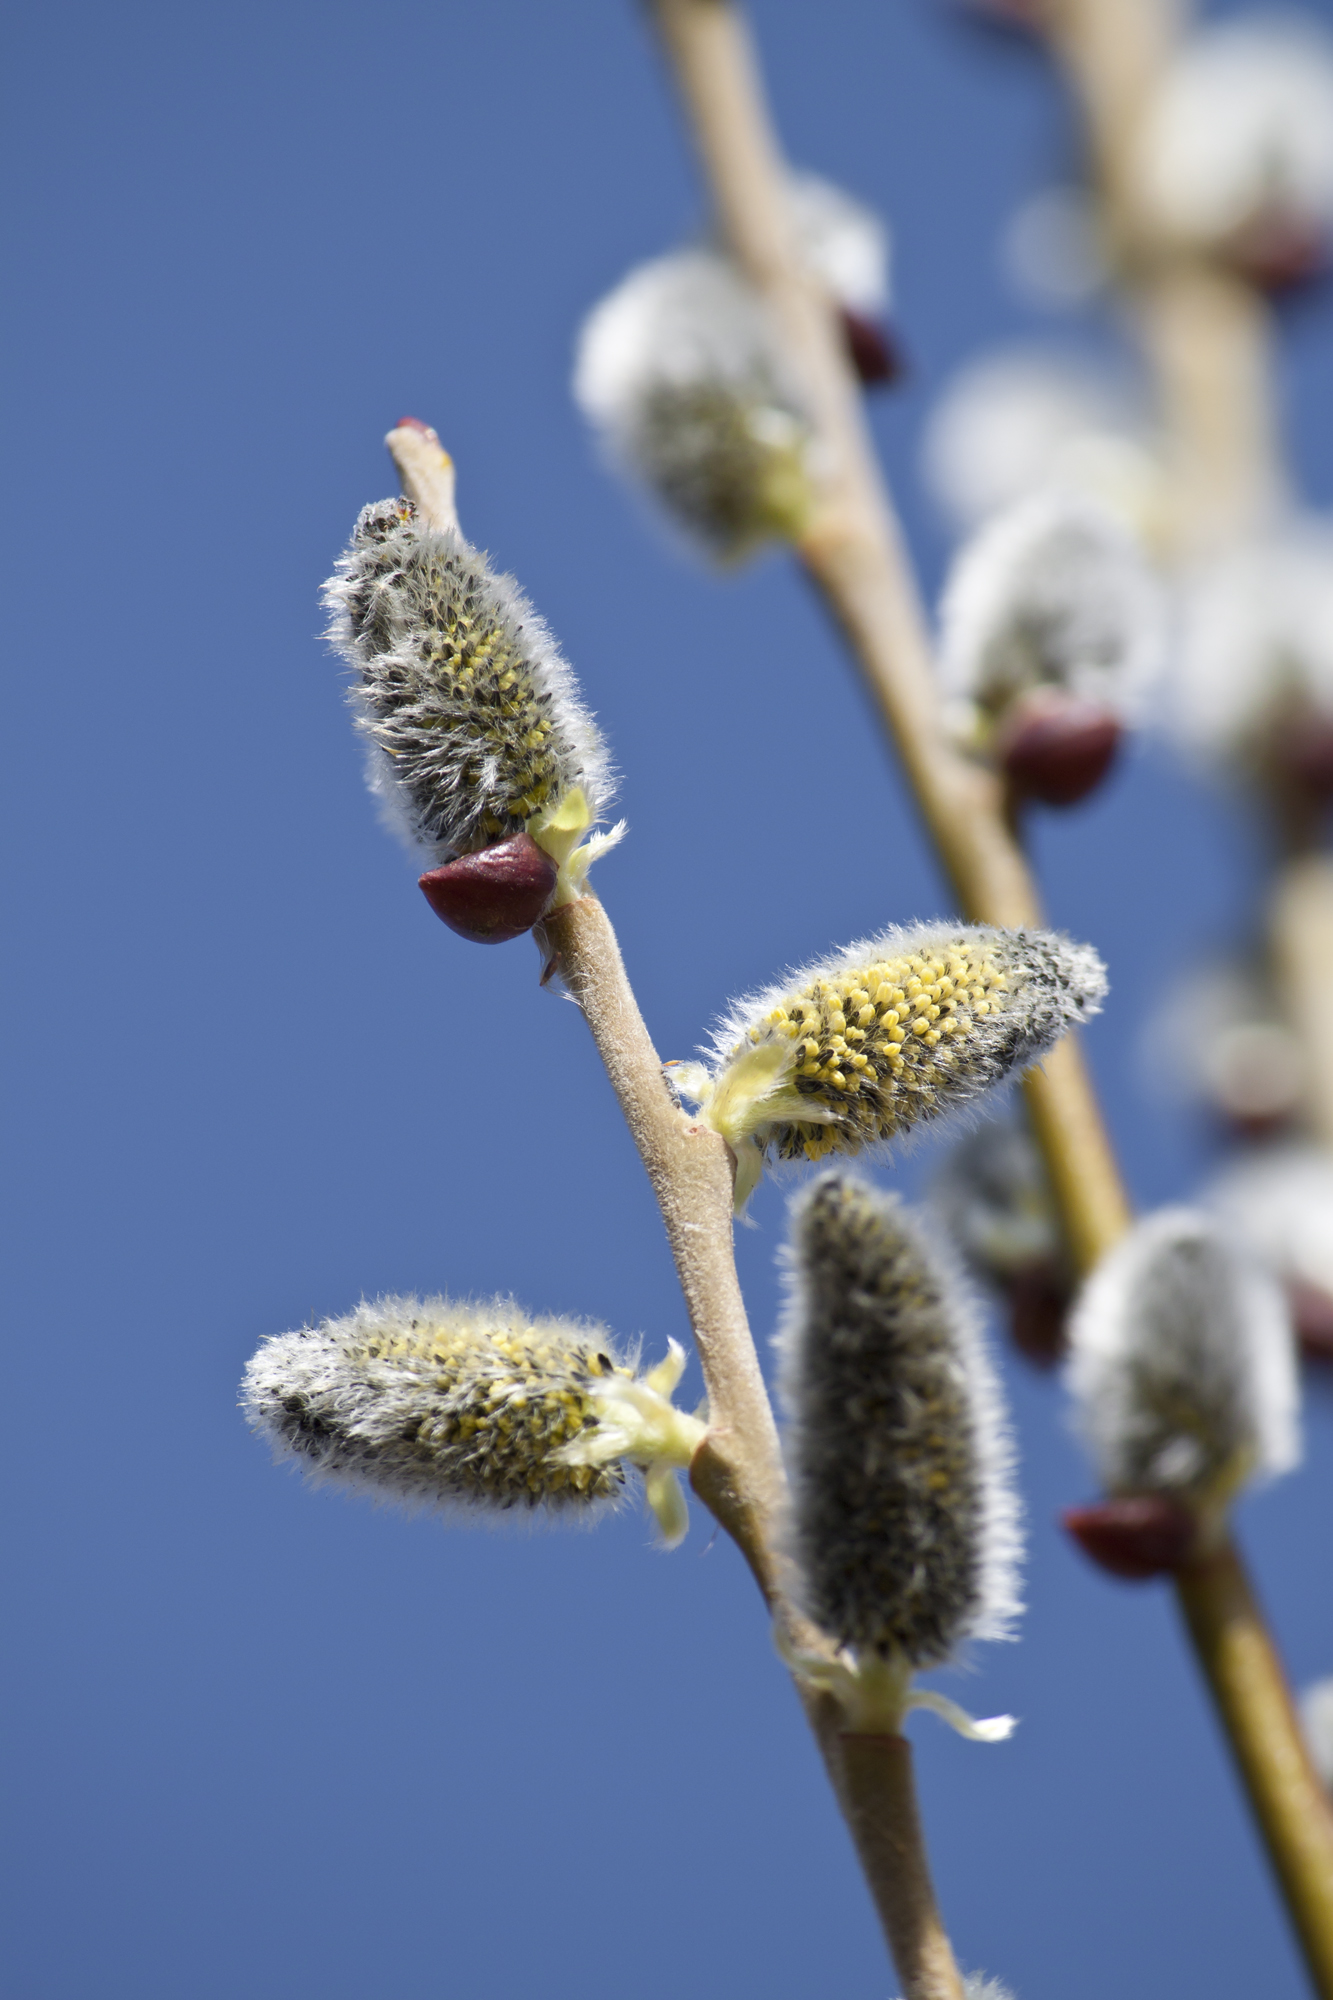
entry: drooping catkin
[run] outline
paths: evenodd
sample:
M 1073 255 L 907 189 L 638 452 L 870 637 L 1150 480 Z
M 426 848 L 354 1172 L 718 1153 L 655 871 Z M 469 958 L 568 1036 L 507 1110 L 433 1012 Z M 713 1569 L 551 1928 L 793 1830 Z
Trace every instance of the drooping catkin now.
M 438 865 L 540 827 L 574 792 L 584 795 L 587 823 L 599 816 L 609 797 L 608 763 L 603 742 L 550 633 L 513 580 L 493 573 L 484 557 L 457 535 L 424 527 L 410 501 L 394 499 L 366 507 L 324 596 L 333 618 L 329 636 L 355 673 L 352 697 L 359 727 L 371 746 L 368 779 L 394 828 Z
M 586 1508 L 615 1497 L 625 1484 L 624 1460 L 647 1466 L 686 1462 L 703 1426 L 672 1408 L 667 1394 L 684 1362 L 679 1350 L 646 1378 L 621 1356 L 605 1328 L 564 1318 L 532 1318 L 506 1298 L 475 1302 L 390 1297 L 361 1305 L 351 1315 L 267 1339 L 246 1368 L 241 1402 L 252 1427 L 268 1436 L 278 1454 L 296 1456 L 310 1472 L 416 1504 L 470 1503 L 496 1508 Z
M 1197 1504 L 1226 1502 L 1246 1480 L 1272 1478 L 1292 1468 L 1299 1460 L 1298 1391 L 1291 1327 L 1282 1297 L 1272 1277 L 1237 1252 L 1213 1219 L 1198 1211 L 1170 1207 L 1143 1218 L 1094 1272 L 1074 1308 L 1068 1378 L 1078 1423 L 1106 1490 L 1113 1495 L 1166 1494 Z
M 1106 986 L 1104 966 L 1093 950 L 1050 932 L 926 924 L 892 929 L 791 974 L 787 979 L 737 1003 L 716 1034 L 711 1065 L 683 1067 L 678 1082 L 701 1103 L 700 1120 L 722 1134 L 738 1158 L 737 1203 L 742 1203 L 762 1173 L 763 1155 L 816 1161 L 832 1153 L 854 1154 L 967 1104 L 1039 1059 L 1072 1022 L 1096 1013 Z
M 844 1173 L 826 1173 L 793 1201 L 788 1303 L 779 1339 L 792 1485 L 791 1540 L 808 1613 L 841 1647 L 922 1668 L 946 1660 L 967 1637 L 1007 1637 L 1018 1611 L 1019 1508 L 1012 1484 L 1012 1453 L 997 1386 L 971 1303 L 916 1221 L 897 1202 Z

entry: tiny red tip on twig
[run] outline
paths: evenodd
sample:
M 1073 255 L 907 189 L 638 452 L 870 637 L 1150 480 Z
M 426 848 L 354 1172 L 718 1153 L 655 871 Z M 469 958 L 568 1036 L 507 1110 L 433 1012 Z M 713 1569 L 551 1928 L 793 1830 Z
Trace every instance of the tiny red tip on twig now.
M 412 416 L 402 416 L 394 427 L 398 429 L 407 428 L 412 429 L 427 436 L 434 436 L 435 432 L 431 426 Z
M 1197 1536 L 1197 1519 L 1187 1507 L 1163 1494 L 1112 1498 L 1093 1505 L 1065 1510 L 1060 1518 L 1065 1530 L 1092 1561 L 1110 1574 L 1124 1580 L 1141 1581 L 1176 1571 L 1189 1556 Z

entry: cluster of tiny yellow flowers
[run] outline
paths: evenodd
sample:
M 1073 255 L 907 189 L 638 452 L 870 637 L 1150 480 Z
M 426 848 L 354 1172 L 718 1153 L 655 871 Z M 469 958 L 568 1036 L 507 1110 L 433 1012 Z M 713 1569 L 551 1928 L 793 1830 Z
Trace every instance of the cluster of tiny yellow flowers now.
M 630 1381 L 632 1370 L 615 1364 L 610 1356 L 555 1337 L 549 1325 L 491 1331 L 480 1345 L 475 1332 L 420 1322 L 385 1333 L 365 1346 L 366 1359 L 428 1367 L 440 1399 L 401 1440 L 406 1456 L 436 1465 L 446 1450 L 455 1458 L 453 1477 L 485 1499 L 527 1501 L 610 1496 L 624 1483 L 622 1465 L 564 1464 L 558 1453 L 600 1420 L 590 1397 L 594 1386 L 617 1374 Z
M 737 1158 L 737 1206 L 755 1186 L 768 1150 L 781 1159 L 819 1161 L 830 1153 L 853 1154 L 969 1102 L 1041 1056 L 1075 1020 L 1095 1011 L 1105 989 L 1105 971 L 1094 951 L 1049 932 L 928 924 L 886 932 L 799 972 L 736 1007 L 716 1035 L 714 1064 L 680 1066 L 677 1086 L 700 1104 L 700 1120 L 721 1134 Z
M 378 1489 L 415 1503 L 472 1502 L 496 1507 L 583 1506 L 613 1497 L 624 1487 L 626 1461 L 644 1471 L 646 1496 L 668 1542 L 684 1533 L 685 1513 L 673 1469 L 688 1462 L 703 1433 L 702 1421 L 675 1409 L 669 1398 L 684 1366 L 684 1353 L 672 1342 L 666 1359 L 643 1375 L 621 1358 L 604 1328 L 563 1318 L 531 1318 L 505 1298 L 480 1303 L 386 1297 L 333 1320 L 265 1340 L 247 1368 L 241 1400 L 253 1425 L 316 1474 Z
M 778 1124 L 772 1137 L 780 1157 L 818 1160 L 834 1150 L 855 1150 L 854 1136 L 866 1143 L 891 1137 L 932 1107 L 938 1089 L 968 1067 L 967 1040 L 976 1021 L 1003 1007 L 1010 980 L 986 946 L 961 938 L 919 955 L 873 962 L 851 973 L 818 977 L 769 1012 L 765 1020 L 748 1030 L 751 1044 L 782 1037 L 796 1044 L 795 1089 L 801 1096 L 836 1108 L 844 1129 L 836 1136 L 826 1123 L 806 1125 L 797 1117 Z

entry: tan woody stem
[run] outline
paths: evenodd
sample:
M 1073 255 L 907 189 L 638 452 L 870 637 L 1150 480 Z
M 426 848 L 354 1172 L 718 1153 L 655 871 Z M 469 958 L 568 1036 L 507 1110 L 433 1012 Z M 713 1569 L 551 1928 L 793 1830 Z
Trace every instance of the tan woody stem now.
M 1169 552 L 1190 555 L 1223 544 L 1272 512 L 1284 490 L 1270 376 L 1268 309 L 1256 290 L 1204 249 L 1171 237 L 1146 209 L 1138 176 L 1139 140 L 1146 107 L 1179 39 L 1184 7 L 1173 0 L 1045 0 L 1042 20 L 1082 107 L 1101 196 L 1104 234 L 1131 308 L 1154 384 L 1165 435 L 1168 487 L 1163 533 Z
M 934 1896 L 915 1793 L 911 1746 L 903 1736 L 846 1734 L 840 1738 L 841 1800 L 907 2000 L 964 2000 L 963 1984 Z
M 1306 1122 L 1316 1139 L 1333 1148 L 1333 862 L 1325 853 L 1298 853 L 1285 863 L 1274 886 L 1270 910 L 1270 941 L 1274 967 L 1287 1015 L 1302 1044 L 1307 1069 L 1305 1107 Z
M 736 1274 L 732 1245 L 733 1162 L 721 1137 L 691 1122 L 675 1104 L 628 980 L 614 931 L 598 899 L 587 893 L 548 916 L 541 932 L 554 965 L 585 1016 L 656 1195 L 695 1334 L 709 1400 L 709 1432 L 691 1467 L 692 1485 L 741 1548 L 769 1604 L 779 1595 L 771 1529 L 784 1484 L 777 1435 Z
M 808 276 L 795 252 L 784 193 L 788 178 L 774 139 L 744 22 L 728 0 L 652 0 L 652 7 L 688 110 L 725 237 L 776 316 L 816 432 L 820 491 L 799 555 L 843 634 L 898 754 L 964 914 L 974 920 L 1019 927 L 1041 921 L 1040 896 L 1006 821 L 1000 788 L 989 775 L 956 754 L 943 735 L 924 619 L 897 525 L 865 428 L 859 392 L 846 360 L 830 302 Z M 1128 1207 L 1078 1046 L 1071 1036 L 1028 1084 L 1035 1126 L 1059 1200 L 1071 1251 L 1085 1270 L 1110 1247 L 1128 1223 Z
M 1323 2000 L 1333 2000 L 1333 1806 L 1313 1769 L 1282 1670 L 1239 1555 L 1229 1541 L 1182 1572 L 1176 1580 L 1179 1600 L 1197 1656 L 1208 1681 L 1316 1990 Z
M 827 1643 L 786 1600 L 773 1531 L 785 1481 L 773 1419 L 747 1322 L 732 1255 L 733 1161 L 719 1136 L 692 1123 L 673 1102 L 627 977 L 613 930 L 598 899 L 588 893 L 547 917 L 538 940 L 582 1009 L 657 1197 L 693 1326 L 709 1398 L 709 1430 L 690 1467 L 693 1488 L 740 1546 L 772 1611 L 794 1647 L 828 1654 Z M 866 1875 L 904 1982 L 907 2000 L 962 2000 L 962 1989 L 934 1902 L 912 1791 L 910 1751 L 901 1737 L 842 1737 L 838 1707 L 828 1696 L 802 1688 L 803 1705 L 856 1842 Z

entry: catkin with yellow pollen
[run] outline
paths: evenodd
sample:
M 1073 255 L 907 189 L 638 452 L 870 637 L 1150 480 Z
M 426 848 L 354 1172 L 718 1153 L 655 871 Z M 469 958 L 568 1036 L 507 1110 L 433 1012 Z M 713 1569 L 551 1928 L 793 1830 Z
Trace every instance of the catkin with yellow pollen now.
M 427 527 L 408 500 L 387 500 L 365 508 L 323 597 L 334 617 L 328 635 L 355 673 L 352 698 L 360 730 L 370 744 L 369 783 L 393 826 L 425 859 L 440 866 L 526 833 L 561 866 L 608 801 L 611 788 L 606 748 L 552 635 L 512 578 L 497 573 L 459 533 Z
M 680 1066 L 678 1086 L 700 1104 L 699 1120 L 721 1133 L 737 1158 L 736 1200 L 739 1208 L 759 1179 L 765 1156 L 813 1162 L 888 1142 L 925 1121 L 961 1107 L 1037 1060 L 1073 1022 L 1096 1012 L 1106 988 L 1105 970 L 1095 951 L 1054 933 L 934 924 L 891 930 L 802 970 L 734 1007 L 715 1037 L 712 1064 Z
M 642 1376 L 618 1352 L 605 1328 L 561 1318 L 532 1318 L 506 1299 L 460 1303 L 442 1299 L 384 1298 L 339 1319 L 268 1339 L 250 1361 L 242 1386 L 242 1405 L 253 1427 L 268 1436 L 279 1455 L 294 1455 L 310 1472 L 418 1504 L 470 1503 L 499 1509 L 547 1507 L 585 1509 L 616 1497 L 625 1484 L 627 1462 L 644 1469 L 649 1500 L 669 1542 L 683 1533 L 684 1507 L 671 1468 L 687 1463 L 703 1434 L 703 1423 L 673 1408 L 669 1396 L 684 1367 L 684 1352 L 673 1342 L 666 1360 Z

